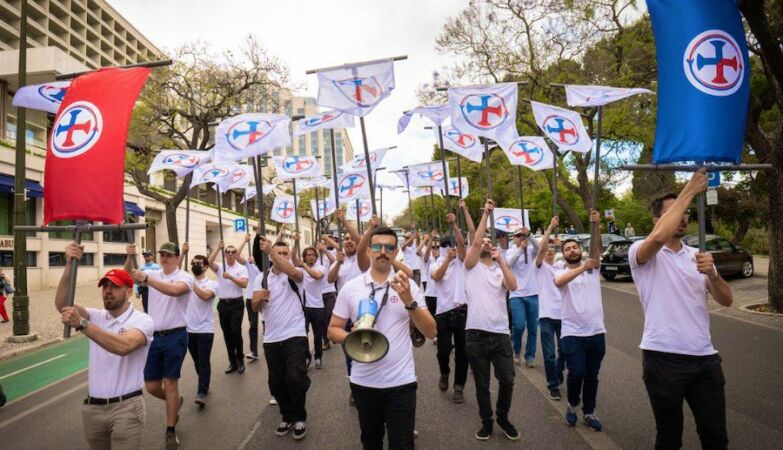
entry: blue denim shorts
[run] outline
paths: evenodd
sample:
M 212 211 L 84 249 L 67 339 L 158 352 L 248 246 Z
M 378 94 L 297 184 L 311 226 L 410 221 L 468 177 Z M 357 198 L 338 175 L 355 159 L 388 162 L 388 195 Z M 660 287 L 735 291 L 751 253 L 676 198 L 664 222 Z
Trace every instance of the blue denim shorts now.
M 170 379 L 179 379 L 182 365 L 187 352 L 188 334 L 184 327 L 182 330 L 162 336 L 155 336 L 150 347 L 144 371 L 144 381 L 157 381 L 165 378 Z

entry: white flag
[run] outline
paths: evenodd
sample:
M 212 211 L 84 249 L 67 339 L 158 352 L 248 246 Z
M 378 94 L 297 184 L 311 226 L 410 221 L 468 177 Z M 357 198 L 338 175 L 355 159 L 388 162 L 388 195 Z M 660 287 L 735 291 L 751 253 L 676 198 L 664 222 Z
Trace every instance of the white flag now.
M 418 164 L 409 166 L 409 174 L 408 172 L 410 186 L 416 187 L 427 186 L 433 186 L 437 188 L 443 188 L 444 185 L 444 175 L 442 167 L 442 162 L 431 162 L 429 163 Z M 445 175 L 448 178 L 448 165 L 446 165 L 447 171 Z
M 374 186 L 377 188 L 385 189 L 386 190 L 395 191 L 398 189 L 404 187 L 402 186 L 389 184 L 383 183 L 378 183 Z
M 524 136 L 510 142 L 503 142 L 499 143 L 512 165 L 519 165 L 527 167 L 533 170 L 537 170 L 550 169 L 554 167 L 554 156 L 548 146 L 544 138 L 536 136 Z
M 239 165 L 224 162 L 222 163 L 218 163 L 210 162 L 199 166 L 194 170 L 190 188 L 192 188 L 198 185 L 208 183 L 215 183 L 220 185 L 222 191 L 225 191 L 225 187 L 230 184 L 234 168 Z
M 442 197 L 441 190 L 428 187 L 414 187 L 410 189 L 411 199 L 414 199 L 426 196 L 428 196 L 432 193 L 434 195 Z
M 45 111 L 53 114 L 57 113 L 67 90 L 70 85 L 71 81 L 54 81 L 48 83 L 24 86 L 18 89 L 15 94 L 12 101 L 13 106 L 23 107 L 38 110 Z
M 332 181 L 322 176 L 321 177 L 309 178 L 302 179 L 297 181 L 297 188 L 300 192 L 312 188 L 330 188 L 332 185 Z
M 315 199 L 310 200 L 310 204 L 312 212 L 312 217 L 316 218 L 320 217 L 322 219 L 330 215 L 336 211 L 333 198 L 328 197 L 325 199 L 320 199 L 317 204 Z M 316 205 L 318 209 L 316 213 Z
M 541 130 L 557 145 L 560 150 L 566 151 L 570 150 L 576 152 L 585 153 L 590 151 L 592 147 L 592 142 L 584 126 L 578 113 L 573 111 L 546 104 L 531 101 L 532 110 L 536 121 Z
M 525 227 L 529 228 L 528 210 L 525 210 L 524 217 L 524 222 L 522 212 L 520 209 L 508 208 L 494 208 L 494 228 L 509 233 L 513 232 L 525 226 Z
M 217 128 L 215 138 L 215 146 L 213 150 L 213 161 L 235 161 L 244 160 L 250 157 L 263 155 L 275 149 L 291 145 L 289 130 L 290 119 L 287 115 L 277 114 L 246 113 L 223 120 Z
M 447 126 L 442 128 L 443 138 L 443 144 L 444 148 L 460 155 L 474 162 L 479 163 L 482 161 L 484 152 L 483 146 L 477 136 L 470 134 L 464 133 L 452 126 Z M 437 128 L 435 132 L 437 139 Z
M 358 172 L 367 174 L 365 155 L 361 153 L 354 157 L 351 161 L 342 165 L 339 169 L 340 172 L 345 173 L 354 173 Z M 368 153 L 370 162 L 371 169 L 373 172 L 380 167 L 387 151 L 390 150 L 387 148 L 381 148 Z
M 289 223 L 291 224 L 295 223 L 296 209 L 293 196 L 283 195 L 277 195 L 274 200 L 270 217 L 271 220 L 281 223 Z
M 394 69 L 393 61 L 389 60 L 383 62 L 359 65 L 346 66 L 326 71 L 318 71 L 318 77 L 319 87 L 317 99 L 318 105 L 333 108 L 353 115 L 362 117 L 370 113 L 378 103 L 390 95 L 391 91 L 395 88 Z
M 190 150 L 186 151 L 176 150 L 162 150 L 156 156 L 151 165 L 147 173 L 150 174 L 163 170 L 172 170 L 180 177 L 186 175 L 191 172 L 199 165 L 210 161 L 210 153 L 203 151 L 194 151 Z
M 346 214 L 346 218 L 349 220 L 357 220 L 357 214 L 360 222 L 368 222 L 372 216 L 372 208 L 370 199 L 363 198 L 358 200 L 358 205 L 356 200 L 347 203 Z
M 289 180 L 297 178 L 305 178 L 322 177 L 320 167 L 315 157 L 299 156 L 274 156 L 273 161 L 278 179 L 283 180 Z
M 402 169 L 400 170 L 392 171 L 401 181 L 403 185 L 404 188 L 409 188 L 409 179 L 408 170 L 406 169 Z
M 643 88 L 620 88 L 603 86 L 583 85 L 565 85 L 568 106 L 574 107 L 579 106 L 583 107 L 600 106 L 638 94 L 655 94 L 651 90 Z
M 306 117 L 296 122 L 296 127 L 294 133 L 295 137 L 320 129 L 350 128 L 354 126 L 354 116 L 337 110 L 333 110 Z
M 257 190 L 255 186 L 249 186 L 245 189 L 243 199 L 241 203 L 244 203 L 249 200 L 253 198 L 257 195 Z
M 357 198 L 370 198 L 370 185 L 367 179 L 366 173 L 345 173 L 338 176 L 338 198 L 341 203 L 346 203 L 354 200 Z
M 226 182 L 221 185 L 221 190 L 240 189 L 247 189 L 253 176 L 252 168 L 246 164 L 237 164 L 232 167 L 230 175 Z
M 463 87 L 455 87 L 448 90 L 451 124 L 458 129 L 464 132 L 492 139 L 496 141 L 516 135 L 517 84 L 513 82 L 481 86 Z
M 436 127 L 442 124 L 445 119 L 449 117 L 449 109 L 447 104 L 438 105 L 420 106 L 411 110 L 404 112 L 398 122 L 398 134 L 402 133 L 407 127 L 413 115 L 418 114 L 428 118 Z
M 462 177 L 460 178 L 449 178 L 448 182 L 449 190 L 448 195 L 460 197 L 460 179 L 461 183 L 462 199 L 466 198 L 469 194 L 468 177 Z

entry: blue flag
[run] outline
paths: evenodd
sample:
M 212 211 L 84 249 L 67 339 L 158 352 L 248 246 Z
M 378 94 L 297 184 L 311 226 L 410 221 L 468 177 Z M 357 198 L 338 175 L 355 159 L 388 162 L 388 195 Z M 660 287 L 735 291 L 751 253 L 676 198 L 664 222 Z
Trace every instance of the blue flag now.
M 658 69 L 658 101 L 657 122 L 653 160 L 655 164 L 682 161 L 739 162 L 744 140 L 744 132 L 749 100 L 750 66 L 746 40 L 736 0 L 647 0 L 656 45 Z

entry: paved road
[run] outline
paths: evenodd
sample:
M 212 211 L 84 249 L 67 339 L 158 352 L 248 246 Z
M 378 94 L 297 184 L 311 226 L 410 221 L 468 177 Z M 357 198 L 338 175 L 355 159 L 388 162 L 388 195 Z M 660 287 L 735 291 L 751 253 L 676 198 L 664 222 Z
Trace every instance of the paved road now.
M 416 351 L 417 374 L 419 378 L 417 428 L 421 434 L 417 446 L 427 449 L 481 448 L 652 448 L 654 436 L 654 423 L 641 378 L 640 340 L 643 321 L 638 298 L 623 284 L 605 283 L 603 291 L 607 325 L 607 353 L 602 370 L 597 412 L 604 422 L 606 432 L 593 434 L 580 425 L 573 429 L 567 428 L 561 416 L 566 403 L 546 400 L 542 362 L 537 369 L 518 368 L 511 417 L 522 433 L 522 440 L 515 444 L 496 434 L 488 443 L 479 443 L 472 438 L 479 424 L 472 382 L 466 389 L 466 403 L 459 405 L 451 404 L 449 395 L 437 390 L 438 373 L 434 346 L 428 343 Z M 208 408 L 199 412 L 192 401 L 195 390 L 195 378 L 191 360 L 186 359 L 182 389 L 187 399 L 178 428 L 183 448 L 234 448 L 242 444 L 249 448 L 352 449 L 359 447 L 356 412 L 347 406 L 348 387 L 340 349 L 333 349 L 325 353 L 326 369 L 310 372 L 313 382 L 308 399 L 308 438 L 295 444 L 290 436 L 279 438 L 272 432 L 280 418 L 275 407 L 267 405 L 266 369 L 263 362 L 251 364 L 244 375 L 223 375 L 226 359 L 222 338 L 216 335 L 213 359 L 215 373 Z M 783 438 L 783 417 L 779 412 L 783 391 L 779 378 L 783 363 L 783 331 L 738 320 L 717 312 L 711 315 L 713 339 L 723 358 L 727 385 L 729 435 L 733 448 L 777 449 Z M 78 372 L 64 380 L 11 403 L 0 411 L 0 430 L 4 448 L 83 448 L 79 406 L 85 392 L 86 373 Z M 162 448 L 164 411 L 162 402 L 147 396 L 147 431 L 144 448 Z M 683 448 L 698 448 L 698 440 L 692 420 L 687 417 Z M 60 364 L 79 357 L 69 356 L 44 364 Z M 0 365 L 0 377 L 13 371 Z M 69 436 L 77 436 L 77 441 L 68 441 Z

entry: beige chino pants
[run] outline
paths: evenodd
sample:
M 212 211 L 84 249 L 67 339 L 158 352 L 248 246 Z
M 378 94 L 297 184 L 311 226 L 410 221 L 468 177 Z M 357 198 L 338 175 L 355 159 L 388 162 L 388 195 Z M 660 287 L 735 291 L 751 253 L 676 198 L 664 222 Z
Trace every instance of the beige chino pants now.
M 145 420 L 145 405 L 143 396 L 138 396 L 124 401 L 107 405 L 82 405 L 82 414 L 85 436 L 91 450 L 119 450 L 137 450 L 142 448 L 143 427 Z

